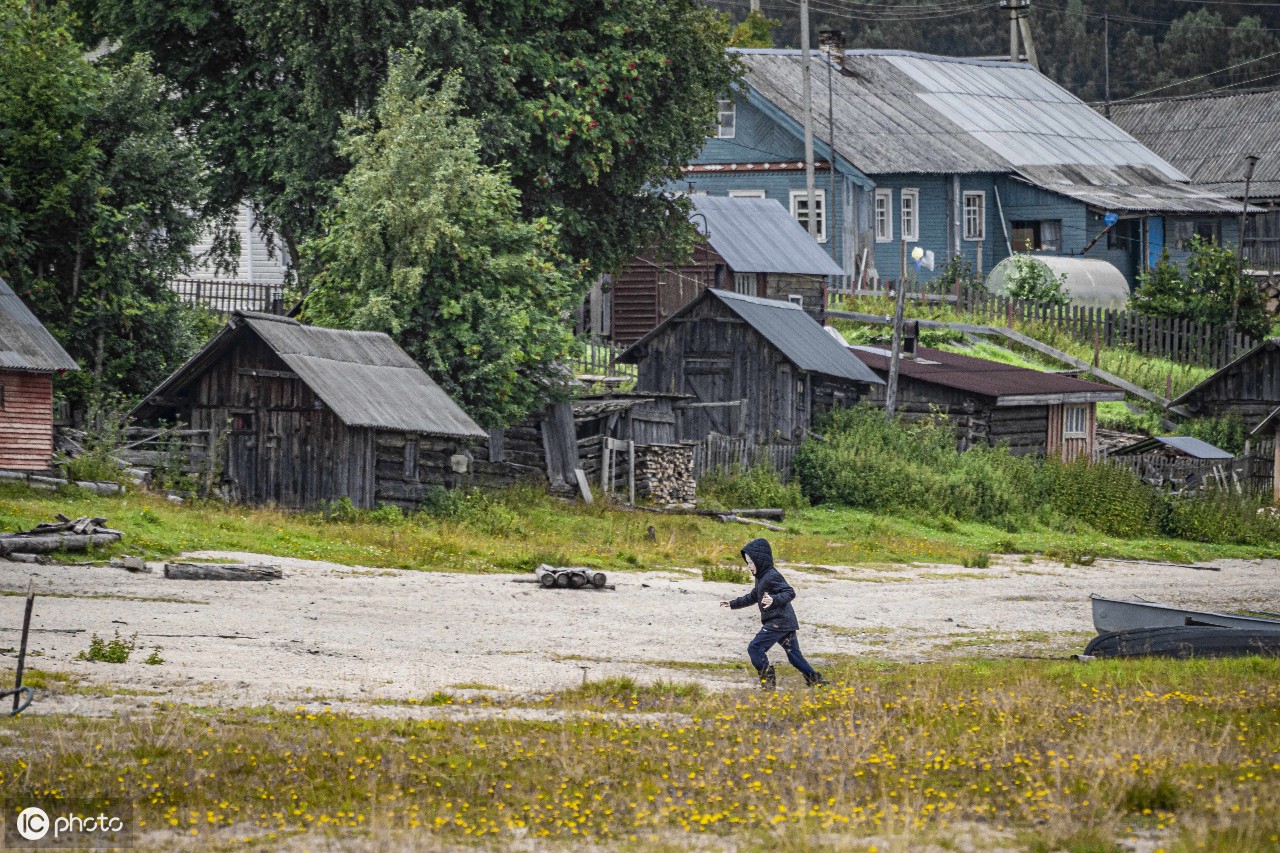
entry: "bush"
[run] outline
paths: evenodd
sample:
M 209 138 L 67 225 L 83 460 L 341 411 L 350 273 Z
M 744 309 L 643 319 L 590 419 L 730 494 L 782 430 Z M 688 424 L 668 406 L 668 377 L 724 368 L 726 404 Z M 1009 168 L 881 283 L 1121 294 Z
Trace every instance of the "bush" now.
M 1063 291 L 1067 275 L 1055 276 L 1046 264 L 1030 254 L 1013 254 L 1009 260 L 1009 269 L 1005 276 L 1006 293 L 1012 298 L 1034 302 L 1064 305 L 1070 301 L 1068 294 Z
M 91 635 L 91 640 L 89 650 L 78 653 L 77 659 L 96 662 L 125 663 L 136 647 L 136 634 L 131 638 L 122 638 L 117 630 L 112 640 L 103 640 L 96 633 Z
M 1189 495 L 1162 495 L 1161 532 L 1170 536 L 1196 541 L 1256 545 L 1274 544 L 1280 541 L 1280 518 L 1266 502 L 1255 496 L 1237 494 L 1229 490 L 1215 488 Z
M 771 466 L 761 464 L 745 470 L 739 465 L 734 466 L 730 473 L 710 472 L 703 477 L 698 487 L 699 498 L 709 504 L 724 508 L 773 508 L 796 509 L 809 504 L 798 482 L 783 483 L 779 475 Z
M 1241 453 L 1248 435 L 1246 424 L 1239 413 L 1232 412 L 1218 417 L 1202 418 L 1187 421 L 1179 425 L 1177 434 L 1194 437 L 1235 455 Z
M 749 571 L 744 568 L 733 566 L 719 566 L 715 567 L 703 567 L 702 572 L 702 581 L 707 582 L 719 582 L 739 584 L 750 584 L 754 581 Z

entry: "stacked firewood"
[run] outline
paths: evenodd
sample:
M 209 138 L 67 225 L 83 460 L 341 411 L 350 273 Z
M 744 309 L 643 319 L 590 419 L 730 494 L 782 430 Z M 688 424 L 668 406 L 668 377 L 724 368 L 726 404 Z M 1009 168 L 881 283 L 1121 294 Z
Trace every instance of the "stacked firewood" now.
M 658 505 L 691 503 L 695 500 L 696 486 L 692 446 L 683 445 L 645 445 L 636 447 L 636 478 L 638 494 L 647 496 Z

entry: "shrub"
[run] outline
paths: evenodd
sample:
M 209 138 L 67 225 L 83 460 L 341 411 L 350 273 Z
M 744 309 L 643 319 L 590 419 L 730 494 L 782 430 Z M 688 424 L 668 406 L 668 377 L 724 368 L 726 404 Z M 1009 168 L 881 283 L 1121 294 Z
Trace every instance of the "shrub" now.
M 1006 292 L 1012 298 L 1034 302 L 1066 305 L 1070 300 L 1068 294 L 1063 291 L 1066 279 L 1065 274 L 1056 277 L 1050 268 L 1040 260 L 1029 254 L 1015 254 L 1010 257 L 1008 271 L 1005 275 Z
M 1131 538 L 1157 533 L 1158 516 L 1156 492 L 1129 469 L 1107 464 L 1092 464 L 1082 457 L 1071 463 L 1062 463 L 1055 460 L 1045 461 L 1044 470 L 1049 505 L 1064 516 L 1081 521 L 1107 535 Z
M 718 582 L 740 584 L 752 584 L 752 575 L 744 568 L 733 566 L 718 566 L 716 567 L 703 567 L 702 572 L 702 581 L 707 582 Z
M 745 470 L 738 464 L 728 473 L 710 472 L 701 479 L 698 490 L 700 499 L 724 508 L 769 508 L 797 509 L 808 503 L 798 482 L 783 483 L 773 466 L 761 464 Z
M 1280 542 L 1280 516 L 1269 510 L 1269 503 L 1251 495 L 1241 495 L 1225 489 L 1212 488 L 1195 494 L 1163 496 L 1161 531 L 1167 535 L 1195 541 L 1258 545 Z
M 120 663 L 125 663 L 136 647 L 136 634 L 130 638 L 122 638 L 117 630 L 112 640 L 105 640 L 99 637 L 96 633 L 91 635 L 90 648 L 77 654 L 77 659 L 97 662 Z
M 1243 449 L 1248 434 L 1244 420 L 1238 412 L 1231 412 L 1221 416 L 1190 420 L 1179 425 L 1177 434 L 1194 437 L 1213 445 L 1227 452 L 1238 455 Z

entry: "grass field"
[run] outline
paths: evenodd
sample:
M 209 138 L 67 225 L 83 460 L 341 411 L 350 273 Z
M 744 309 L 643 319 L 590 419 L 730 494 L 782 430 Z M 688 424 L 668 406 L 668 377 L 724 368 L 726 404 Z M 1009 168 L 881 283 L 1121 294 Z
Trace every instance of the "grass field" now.
M 660 515 L 597 504 L 590 506 L 559 501 L 533 489 L 515 489 L 493 495 L 472 494 L 454 514 L 444 517 L 420 514 L 402 518 L 397 510 L 346 514 L 341 521 L 318 513 L 295 513 L 200 502 L 178 506 L 152 495 L 99 496 L 74 488 L 53 493 L 0 484 L 0 531 L 26 529 L 61 512 L 69 516 L 98 515 L 127 534 L 121 543 L 92 553 L 67 555 L 70 560 L 101 559 L 122 552 L 162 558 L 197 550 L 241 551 L 366 566 L 464 572 L 524 572 L 542 563 L 591 566 L 613 570 L 677 566 L 689 568 L 737 564 L 742 543 L 762 533 L 760 528 L 692 516 Z M 819 505 L 788 514 L 785 532 L 767 534 L 783 560 L 823 564 L 973 563 L 991 553 L 1038 553 L 1067 561 L 1092 556 L 1190 562 L 1229 557 L 1252 558 L 1280 556 L 1280 542 L 1267 547 L 1216 545 L 1168 539 L 1116 539 L 1085 528 L 1069 533 L 1047 529 L 1010 532 L 995 527 L 935 517 L 903 518 Z
M 493 718 L 481 697 L 423 696 L 421 712 L 453 711 L 442 719 L 369 719 L 315 710 L 230 710 L 162 705 L 131 719 L 29 715 L 0 728 L 0 794 L 8 803 L 55 796 L 132 803 L 155 849 L 173 849 L 185 838 L 197 849 L 268 848 L 293 837 L 299 850 L 360 842 L 358 849 L 438 849 L 455 844 L 507 849 L 518 840 L 563 849 L 589 842 L 625 849 L 684 850 L 717 838 L 745 849 L 886 851 L 992 849 L 1110 853 L 1123 841 L 1142 839 L 1152 851 L 1254 851 L 1280 848 L 1280 660 L 1241 659 L 1189 662 L 967 661 L 920 665 L 827 661 L 825 670 L 841 683 L 820 692 L 801 692 L 795 672 L 784 672 L 783 692 L 770 696 L 742 690 L 717 693 L 678 683 L 643 686 L 621 679 L 521 702 L 559 713 L 541 721 Z

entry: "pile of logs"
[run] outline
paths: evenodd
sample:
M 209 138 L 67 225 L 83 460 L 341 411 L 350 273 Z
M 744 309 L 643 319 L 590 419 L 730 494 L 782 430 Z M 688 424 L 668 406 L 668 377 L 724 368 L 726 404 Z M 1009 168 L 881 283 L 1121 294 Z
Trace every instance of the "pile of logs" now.
M 0 556 L 6 557 L 12 554 L 44 554 L 59 550 L 85 550 L 90 547 L 110 544 L 118 541 L 123 536 L 122 532 L 104 526 L 106 519 L 99 517 L 80 517 L 74 520 L 58 513 L 56 523 L 41 523 L 29 531 L 0 535 Z
M 652 502 L 660 505 L 692 503 L 696 497 L 696 480 L 694 474 L 693 448 L 689 445 L 645 445 L 636 447 L 636 478 L 638 494 L 648 496 Z

